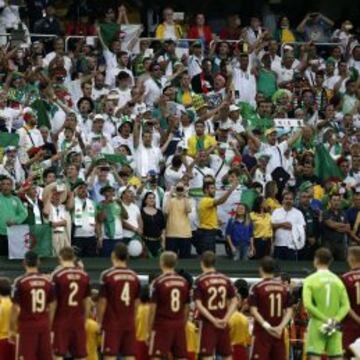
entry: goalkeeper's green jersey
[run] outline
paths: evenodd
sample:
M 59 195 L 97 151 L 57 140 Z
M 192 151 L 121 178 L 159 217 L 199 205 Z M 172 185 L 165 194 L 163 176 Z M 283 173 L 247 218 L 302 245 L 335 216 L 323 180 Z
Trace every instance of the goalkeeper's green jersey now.
M 334 319 L 339 322 L 346 316 L 350 309 L 349 301 L 346 289 L 343 283 L 338 276 L 328 270 L 319 270 L 306 278 L 303 285 L 303 300 L 304 306 L 312 319 L 322 321 L 320 322 L 325 322 L 330 319 Z

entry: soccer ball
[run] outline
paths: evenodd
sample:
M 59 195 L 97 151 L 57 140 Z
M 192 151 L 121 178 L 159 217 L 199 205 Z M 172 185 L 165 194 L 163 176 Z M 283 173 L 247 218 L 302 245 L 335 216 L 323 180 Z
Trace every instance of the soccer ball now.
M 131 257 L 138 257 L 142 254 L 143 250 L 143 246 L 140 240 L 134 239 L 135 240 L 131 240 L 128 245 L 128 252 Z

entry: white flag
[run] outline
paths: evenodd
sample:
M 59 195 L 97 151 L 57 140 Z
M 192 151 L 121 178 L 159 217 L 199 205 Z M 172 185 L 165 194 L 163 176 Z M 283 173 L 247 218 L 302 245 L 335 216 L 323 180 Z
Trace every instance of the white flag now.
M 7 231 L 9 251 L 9 259 L 24 259 L 25 253 L 31 249 L 32 240 L 30 233 L 30 229 L 28 225 L 16 225 L 7 227 Z

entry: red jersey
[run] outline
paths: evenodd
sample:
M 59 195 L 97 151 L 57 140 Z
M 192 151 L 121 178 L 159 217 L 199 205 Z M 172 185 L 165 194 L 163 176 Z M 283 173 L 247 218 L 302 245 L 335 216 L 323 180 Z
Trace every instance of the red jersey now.
M 278 326 L 282 321 L 285 310 L 291 306 L 290 295 L 287 287 L 278 280 L 272 279 L 265 279 L 254 285 L 251 288 L 249 296 L 249 307 L 256 307 L 263 318 L 272 326 Z M 254 330 L 262 329 L 261 325 L 256 322 L 255 321 Z
M 31 274 L 26 274 L 16 279 L 14 283 L 13 294 L 13 302 L 17 304 L 20 308 L 19 323 L 19 327 L 32 327 L 49 326 L 49 311 L 48 306 L 54 299 L 54 292 L 53 285 L 47 276 L 39 273 L 29 273 Z
M 165 320 L 172 320 L 181 322 L 185 322 L 185 312 L 184 314 L 185 307 L 189 302 L 190 294 L 189 283 L 182 277 L 175 273 L 167 273 L 160 276 L 154 280 L 151 286 L 151 302 L 156 304 L 155 324 Z
M 235 297 L 236 293 L 234 286 L 232 284 L 230 279 L 225 275 L 216 271 L 212 271 L 203 274 L 198 277 L 195 283 L 194 298 L 196 300 L 200 300 L 205 308 L 215 317 L 220 319 L 224 318 L 227 312 L 227 301 Z M 203 320 L 207 320 L 204 317 Z
M 350 271 L 342 275 L 342 279 L 345 285 L 349 298 L 351 309 L 360 317 L 360 269 Z M 360 327 L 349 315 L 344 319 L 344 325 L 353 327 L 357 329 Z
M 131 329 L 135 327 L 135 301 L 138 299 L 140 291 L 140 282 L 136 273 L 128 268 L 117 268 L 113 267 L 103 272 L 100 280 L 101 286 L 100 293 L 100 297 L 106 298 L 107 304 L 102 325 L 104 329 L 113 328 Z
M 74 267 L 60 267 L 55 270 L 52 276 L 52 280 L 54 284 L 55 291 L 55 295 L 57 302 L 56 312 L 54 321 L 65 321 L 67 320 L 72 321 L 75 319 L 84 318 L 85 313 L 84 304 L 85 299 L 90 296 L 90 282 L 89 277 L 82 269 Z

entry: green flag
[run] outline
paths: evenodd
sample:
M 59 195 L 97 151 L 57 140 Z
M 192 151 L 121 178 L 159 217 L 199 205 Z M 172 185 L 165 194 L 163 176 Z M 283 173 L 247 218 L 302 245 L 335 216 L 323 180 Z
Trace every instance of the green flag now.
M 30 226 L 30 233 L 32 237 L 33 241 L 33 246 L 32 250 L 33 250 L 41 257 L 53 257 L 52 240 L 52 230 L 49 224 L 44 224 L 42 225 L 34 225 Z
M 123 165 L 128 165 L 129 163 L 126 157 L 126 156 L 119 154 L 103 154 L 104 159 L 108 161 L 109 163 L 113 163 Z
M 193 188 L 189 189 L 189 196 L 197 198 L 200 198 L 204 196 L 203 189 L 201 188 Z
M 19 141 L 19 135 L 17 134 L 10 133 L 0 132 L 0 147 L 2 147 L 4 148 L 8 146 L 16 146 L 17 148 Z
M 331 177 L 335 177 L 343 179 L 343 174 L 340 169 L 332 158 L 328 151 L 322 144 L 317 145 L 315 153 L 315 174 L 319 177 L 321 181 L 325 181 Z
M 105 44 L 109 49 L 112 41 L 119 38 L 120 29 L 120 25 L 115 23 L 99 23 L 100 33 L 101 31 L 101 36 Z
M 254 203 L 258 196 L 259 195 L 257 191 L 253 189 L 246 189 L 248 190 L 243 190 L 241 193 L 240 199 L 240 203 L 246 206 L 250 212 L 252 210 Z

